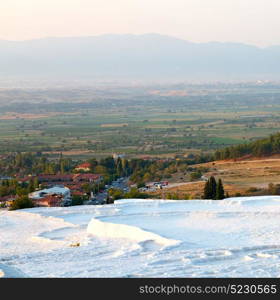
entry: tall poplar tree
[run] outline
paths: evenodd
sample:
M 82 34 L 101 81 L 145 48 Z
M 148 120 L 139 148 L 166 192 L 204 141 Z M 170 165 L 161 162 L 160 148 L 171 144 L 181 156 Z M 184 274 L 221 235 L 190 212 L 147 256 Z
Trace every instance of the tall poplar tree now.
M 209 188 L 210 190 L 209 192 L 211 196 L 210 200 L 211 199 L 215 199 L 216 197 L 217 184 L 214 176 L 211 176 L 209 180 Z
M 210 183 L 209 178 L 205 184 L 204 189 L 204 194 L 203 198 L 206 199 L 211 199 L 210 187 Z
M 220 178 L 217 185 L 216 198 L 217 200 L 221 200 L 225 198 L 225 194 L 223 184 L 221 179 Z

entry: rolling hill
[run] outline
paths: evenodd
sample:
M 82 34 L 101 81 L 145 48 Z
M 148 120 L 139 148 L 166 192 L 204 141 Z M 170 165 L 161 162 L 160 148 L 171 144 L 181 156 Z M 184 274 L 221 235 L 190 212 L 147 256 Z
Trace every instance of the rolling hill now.
M 217 42 L 203 43 L 193 43 L 172 37 L 155 34 L 136 35 L 129 34 L 125 35 L 107 35 L 83 37 L 48 38 L 23 41 L 0 41 L 0 77 L 15 77 L 20 78 L 33 77 L 44 77 L 53 78 L 58 77 L 112 79 L 120 78 L 159 79 L 213 80 L 250 79 L 275 79 L 280 73 L 280 46 L 275 46 L 262 49 L 254 46 L 236 43 L 221 43 Z

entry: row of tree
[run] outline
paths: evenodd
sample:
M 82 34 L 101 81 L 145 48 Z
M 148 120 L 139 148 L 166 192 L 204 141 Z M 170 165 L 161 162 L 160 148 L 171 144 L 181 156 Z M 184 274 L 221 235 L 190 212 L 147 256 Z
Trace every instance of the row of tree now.
M 19 153 L 10 153 L 0 160 L 0 174 L 10 175 L 9 176 L 17 174 L 19 175 L 36 174 L 51 174 L 62 173 L 62 174 L 71 172 L 74 168 L 76 164 L 71 158 L 66 158 L 60 155 L 58 159 L 52 159 L 47 155 L 45 155 L 40 152 L 33 153 L 29 152 L 25 153 L 17 152 Z
M 39 183 L 37 178 L 33 178 L 35 179 L 31 179 L 28 183 L 22 182 L 20 182 L 15 179 L 10 179 L 2 180 L 0 183 L 0 197 L 6 196 L 9 195 L 26 195 L 29 193 L 33 192 L 39 187 Z
M 103 175 L 105 183 L 108 183 L 120 177 L 130 177 L 131 181 L 132 181 L 140 186 L 149 181 L 158 181 L 170 178 L 175 172 L 185 172 L 189 166 L 199 163 L 206 162 L 212 160 L 211 156 L 203 154 L 197 155 L 190 154 L 187 158 L 178 158 L 166 160 L 154 159 L 147 160 L 141 159 L 129 159 L 121 158 L 115 159 L 111 156 L 106 157 L 99 160 L 95 158 L 89 159 L 90 167 L 90 172 Z M 22 153 L 10 153 L 0 160 L 0 175 L 12 176 L 16 175 L 22 177 L 28 174 L 38 175 L 39 174 L 59 174 L 75 173 L 75 167 L 83 161 L 75 161 L 70 158 L 65 158 L 62 154 L 56 159 L 52 158 L 48 155 L 42 154 L 41 152 L 31 153 Z M 35 181 L 34 185 L 37 187 L 38 185 Z M 194 176 L 197 174 L 191 174 Z
M 125 192 L 122 190 L 113 188 L 109 190 L 109 196 L 114 202 L 114 200 L 123 199 L 142 199 L 149 198 L 149 195 L 145 193 L 139 192 L 137 188 L 133 187 L 129 192 Z
M 255 141 L 243 144 L 236 145 L 217 150 L 215 153 L 214 158 L 215 160 L 228 159 L 232 159 L 241 157 L 247 155 L 257 156 L 258 157 L 263 156 L 267 156 L 272 154 L 276 154 L 280 153 L 280 133 L 275 133 L 277 134 L 271 135 L 267 138 L 262 139 Z

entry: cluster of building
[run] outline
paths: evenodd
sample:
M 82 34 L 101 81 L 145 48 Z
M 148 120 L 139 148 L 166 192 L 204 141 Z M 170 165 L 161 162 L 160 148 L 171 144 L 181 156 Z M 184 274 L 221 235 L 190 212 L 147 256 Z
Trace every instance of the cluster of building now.
M 98 184 L 102 182 L 103 178 L 100 174 L 84 173 L 79 173 L 77 174 L 64 174 L 46 175 L 44 174 L 36 176 L 40 184 L 43 184 L 46 188 L 42 190 L 39 190 L 29 194 L 29 198 L 34 201 L 35 205 L 42 206 L 58 206 L 70 204 L 72 195 L 80 196 L 84 196 L 86 194 L 82 186 L 86 183 L 94 184 Z M 23 182 L 28 182 L 36 177 L 28 176 L 20 180 Z
M 168 181 L 162 181 L 158 182 L 151 182 L 146 184 L 145 187 L 138 189 L 143 192 L 148 191 L 155 191 L 157 189 L 161 189 L 169 185 Z
M 30 199 L 34 202 L 35 206 L 46 206 L 50 207 L 55 206 L 62 206 L 67 205 L 71 203 L 72 196 L 83 196 L 87 195 L 83 187 L 85 184 L 99 184 L 103 181 L 103 177 L 99 174 L 87 173 L 75 173 L 73 174 L 41 174 L 32 176 L 27 176 L 23 178 L 17 178 L 18 182 L 23 183 L 28 183 L 36 179 L 43 188 L 39 189 L 32 193 L 28 195 Z M 9 207 L 16 198 L 16 195 L 10 195 L 8 196 L 0 197 L 0 203 L 4 204 L 5 206 Z M 76 167 L 75 170 L 79 172 L 90 172 L 90 166 L 87 162 Z M 2 177 L 1 180 L 12 179 L 10 178 Z

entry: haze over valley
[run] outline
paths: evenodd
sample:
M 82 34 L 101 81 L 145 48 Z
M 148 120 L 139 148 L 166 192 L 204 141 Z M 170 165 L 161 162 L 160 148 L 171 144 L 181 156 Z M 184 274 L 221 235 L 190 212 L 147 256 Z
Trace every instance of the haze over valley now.
M 158 80 L 211 81 L 220 80 L 224 81 L 233 80 L 274 80 L 278 78 L 280 67 L 280 46 L 273 46 L 264 48 L 238 43 L 221 43 L 217 42 L 201 43 L 195 43 L 165 35 L 154 34 L 134 35 L 130 34 L 124 35 L 108 34 L 108 35 L 85 37 L 48 38 L 24 41 L 0 41 L 0 75 L 2 79 L 8 78 L 21 79 L 47 79 L 52 80 L 63 79 L 96 80 L 129 80 L 133 79 L 148 80 Z

